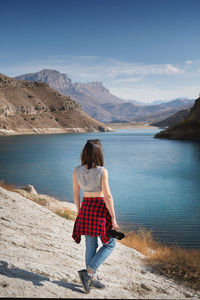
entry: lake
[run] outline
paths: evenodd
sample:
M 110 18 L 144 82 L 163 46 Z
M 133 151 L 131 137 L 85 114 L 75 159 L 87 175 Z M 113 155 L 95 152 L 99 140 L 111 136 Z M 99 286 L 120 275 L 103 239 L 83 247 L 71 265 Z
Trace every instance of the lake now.
M 135 229 L 139 226 L 151 229 L 156 239 L 167 244 L 176 244 L 189 248 L 199 248 L 200 244 L 200 144 L 196 142 L 155 139 L 154 135 L 160 130 L 143 129 L 129 130 L 119 130 L 115 132 L 75 134 L 27 135 L 0 137 L 0 178 L 17 186 L 28 184 L 33 185 L 39 193 L 49 194 L 61 200 L 73 202 L 72 183 L 72 174 L 75 166 L 80 164 L 80 153 L 87 139 L 99 138 L 102 144 L 105 158 L 105 165 L 109 174 L 109 182 L 114 201 L 117 219 L 121 229 Z

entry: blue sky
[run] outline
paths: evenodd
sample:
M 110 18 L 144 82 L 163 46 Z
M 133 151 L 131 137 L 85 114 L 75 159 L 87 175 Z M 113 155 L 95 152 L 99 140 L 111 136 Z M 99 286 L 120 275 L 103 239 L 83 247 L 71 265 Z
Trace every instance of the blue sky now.
M 14 76 L 30 72 L 37 72 L 44 68 L 55 69 L 63 73 L 67 73 L 73 82 L 102 81 L 107 88 L 114 94 L 124 99 L 133 99 L 148 102 L 161 99 L 168 100 L 180 97 L 197 98 L 200 91 L 200 0 L 33 0 L 0 0 L 0 72 L 10 76 Z

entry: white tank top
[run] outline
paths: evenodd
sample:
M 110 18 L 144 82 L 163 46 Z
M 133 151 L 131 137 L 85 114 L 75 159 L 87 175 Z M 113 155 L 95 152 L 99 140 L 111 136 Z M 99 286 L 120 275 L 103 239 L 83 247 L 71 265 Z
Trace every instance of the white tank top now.
M 75 171 L 75 175 L 79 185 L 81 189 L 85 192 L 97 192 L 101 190 L 102 189 L 101 186 L 102 175 L 103 169 L 105 167 L 98 166 L 94 168 L 88 169 L 83 165 L 80 165 L 76 167 Z

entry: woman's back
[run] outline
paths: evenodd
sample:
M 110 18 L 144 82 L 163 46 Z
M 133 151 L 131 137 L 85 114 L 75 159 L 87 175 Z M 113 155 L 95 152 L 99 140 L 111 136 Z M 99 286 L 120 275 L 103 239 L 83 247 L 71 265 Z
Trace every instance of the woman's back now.
M 82 190 L 86 193 L 93 193 L 100 192 L 102 189 L 101 185 L 103 170 L 104 167 L 100 166 L 97 166 L 89 169 L 85 166 L 84 165 L 80 165 L 76 167 L 75 171 L 75 175 L 77 179 L 79 185 Z

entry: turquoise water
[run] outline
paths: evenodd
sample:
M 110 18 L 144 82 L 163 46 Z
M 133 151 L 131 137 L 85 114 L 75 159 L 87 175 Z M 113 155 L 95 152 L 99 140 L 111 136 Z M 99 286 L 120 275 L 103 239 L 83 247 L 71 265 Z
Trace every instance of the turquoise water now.
M 32 184 L 39 193 L 45 193 L 63 200 L 73 201 L 72 188 L 72 175 L 74 167 L 79 164 L 80 153 L 87 139 L 97 138 L 101 140 L 104 151 L 105 163 L 108 170 L 110 187 L 114 200 L 117 219 L 122 229 L 134 229 L 140 225 L 152 230 L 156 239 L 169 244 L 176 244 L 190 248 L 198 248 L 200 244 L 200 144 L 189 141 L 174 141 L 157 139 L 153 138 L 154 134 L 160 130 L 119 130 L 115 132 L 104 133 L 32 135 L 0 137 L 0 178 L 17 185 Z

